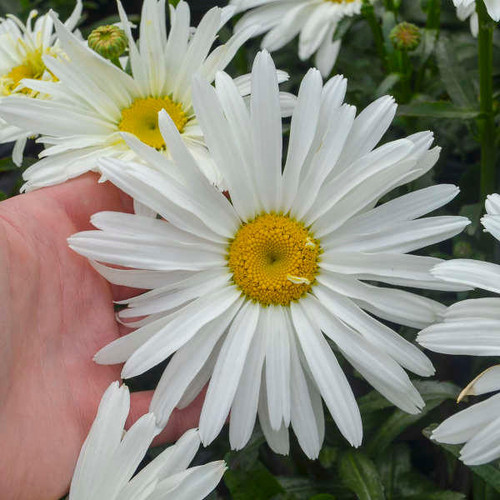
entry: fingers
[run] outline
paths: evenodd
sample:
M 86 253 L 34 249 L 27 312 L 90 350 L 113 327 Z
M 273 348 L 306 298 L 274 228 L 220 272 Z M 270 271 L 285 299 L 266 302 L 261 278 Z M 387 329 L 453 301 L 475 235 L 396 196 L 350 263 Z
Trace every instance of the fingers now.
M 37 197 L 42 200 L 45 198 L 58 203 L 65 211 L 77 230 L 79 231 L 93 228 L 89 223 L 91 215 L 104 210 L 127 212 L 132 212 L 133 208 L 132 200 L 120 190 L 109 182 L 99 183 L 99 177 L 97 173 L 89 172 L 79 177 L 58 185 L 45 188 L 23 195 L 26 197 Z
M 205 396 L 206 388 L 200 392 L 200 393 L 191 405 L 181 410 L 175 409 L 170 418 L 166 427 L 153 441 L 152 446 L 156 446 L 166 443 L 174 442 L 188 430 L 198 426 L 202 406 Z M 128 428 L 143 415 L 149 412 L 149 405 L 154 391 L 143 391 L 137 392 L 131 394 L 131 406 L 129 416 L 125 427 Z

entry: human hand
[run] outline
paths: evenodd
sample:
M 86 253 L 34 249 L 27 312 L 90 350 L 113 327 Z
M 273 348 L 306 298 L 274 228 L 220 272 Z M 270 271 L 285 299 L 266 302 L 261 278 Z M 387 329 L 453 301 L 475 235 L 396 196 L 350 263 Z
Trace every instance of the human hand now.
M 113 301 L 133 294 L 122 287 L 111 287 L 91 266 L 87 260 L 70 250 L 65 239 L 73 233 L 91 228 L 89 221 L 91 214 L 104 210 L 131 211 L 132 201 L 109 183 L 98 184 L 96 174 L 88 174 L 64 184 L 21 195 L 0 203 L 0 498 L 8 500 L 58 499 L 67 492 L 79 451 L 94 418 L 102 394 L 112 381 L 120 379 L 120 366 L 97 365 L 91 360 L 95 353 L 120 335 L 114 312 Z M 197 425 L 201 406 L 200 398 L 189 407 L 174 414 L 167 427 L 155 442 L 175 440 L 186 430 Z M 152 392 L 133 393 L 128 426 L 147 412 Z

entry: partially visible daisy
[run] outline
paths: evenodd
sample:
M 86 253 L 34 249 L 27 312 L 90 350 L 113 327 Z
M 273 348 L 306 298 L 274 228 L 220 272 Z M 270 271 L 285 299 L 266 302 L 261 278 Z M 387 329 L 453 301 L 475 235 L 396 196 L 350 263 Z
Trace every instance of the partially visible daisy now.
M 103 157 L 136 158 L 120 133 L 129 132 L 160 152 L 167 152 L 165 144 L 158 128 L 157 115 L 162 108 L 170 115 L 190 151 L 199 161 L 204 172 L 213 183 L 220 185 L 222 180 L 209 156 L 192 106 L 191 95 L 191 78 L 196 72 L 211 82 L 218 70 L 225 68 L 240 47 L 253 32 L 252 28 L 244 30 L 210 52 L 219 30 L 228 17 L 228 11 L 215 7 L 206 13 L 194 33 L 190 25 L 190 12 L 188 4 L 182 0 L 175 8 L 170 6 L 171 28 L 167 38 L 165 0 L 145 0 L 142 7 L 139 42 L 135 43 L 130 30 L 130 24 L 120 3 L 118 5 L 122 26 L 128 37 L 131 76 L 87 47 L 54 17 L 56 29 L 62 48 L 70 59 L 63 61 L 47 56 L 43 58 L 46 65 L 58 82 L 23 80 L 25 87 L 50 95 L 50 101 L 28 100 L 16 96 L 6 99 L 0 107 L 0 115 L 10 123 L 43 134 L 39 141 L 48 146 L 41 154 L 43 158 L 24 172 L 26 190 L 57 184 L 96 168 L 97 159 Z M 244 78 L 239 82 L 249 91 L 248 78 Z
M 338 24 L 343 18 L 361 13 L 362 0 L 231 0 L 230 4 L 237 8 L 237 13 L 249 10 L 235 26 L 236 33 L 254 25 L 259 27 L 254 36 L 266 33 L 262 41 L 262 48 L 272 51 L 279 49 L 291 41 L 295 36 L 299 35 L 299 56 L 300 60 L 307 60 L 315 53 L 315 65 L 324 77 L 328 77 L 336 61 L 342 40 L 333 41 L 333 37 Z
M 26 24 L 13 15 L 9 15 L 6 19 L 0 18 L 0 108 L 2 104 L 1 98 L 11 95 L 19 95 L 34 98 L 43 96 L 37 91 L 25 87 L 22 81 L 26 78 L 48 81 L 52 80 L 53 76 L 47 68 L 43 60 L 43 56 L 50 55 L 57 59 L 64 58 L 64 53 L 59 46 L 57 38 L 54 32 L 54 23 L 49 14 L 38 16 L 37 10 L 32 10 L 29 15 Z M 0 119 L 0 143 L 16 142 L 13 153 L 13 160 L 19 166 L 22 161 L 23 153 L 27 139 L 35 134 L 19 128 Z M 77 0 L 75 8 L 65 24 L 66 28 L 71 31 L 75 28 L 80 18 L 82 10 L 82 0 Z
M 169 500 L 200 500 L 206 497 L 218 484 L 226 468 L 224 461 L 213 462 L 200 466 L 188 468 L 200 445 L 200 439 L 198 431 L 194 429 L 187 431 L 176 443 L 165 450 L 135 476 L 132 477 L 158 431 L 153 414 L 149 413 L 137 420 L 127 432 L 123 431 L 130 407 L 130 395 L 127 387 L 114 381 L 103 395 L 95 420 L 84 443 L 77 462 L 70 489 L 69 500 L 152 500 L 156 499 Z
M 470 27 L 472 35 L 476 37 L 478 33 L 478 17 L 476 11 L 476 0 L 453 0 L 455 6 L 457 11 L 457 17 L 463 21 L 469 18 L 470 20 Z M 500 20 L 500 0 L 484 0 L 487 11 L 491 18 L 497 22 Z
M 500 297 L 463 300 L 448 308 L 442 322 L 425 329 L 420 333 L 417 339 L 421 345 L 435 352 L 461 355 L 494 356 L 500 355 Z M 461 452 L 461 458 L 467 465 L 478 465 L 500 457 L 500 393 L 445 420 L 432 434 L 432 438 L 445 443 L 466 443 Z M 435 277 L 454 284 L 460 284 L 500 293 L 500 265 L 466 259 L 454 259 L 438 265 L 431 271 Z M 500 366 L 494 366 L 480 375 L 467 386 L 459 397 L 459 402 L 465 395 L 479 395 L 500 390 Z M 487 213 L 481 221 L 485 229 L 500 241 L 500 194 L 494 194 L 487 197 L 486 206 Z
M 172 356 L 156 390 L 150 407 L 163 427 L 175 407 L 187 406 L 210 379 L 200 421 L 202 443 L 209 444 L 219 433 L 230 411 L 230 441 L 233 448 L 243 448 L 251 435 L 257 413 L 269 445 L 280 454 L 289 452 L 288 427 L 292 427 L 304 452 L 311 458 L 317 457 L 324 437 L 323 399 L 343 435 L 355 447 L 362 442 L 362 424 L 355 397 L 328 341 L 335 343 L 341 353 L 386 398 L 408 413 L 417 413 L 425 404 L 403 368 L 426 377 L 434 372 L 431 362 L 420 350 L 370 314 L 419 329 L 433 323 L 445 309 L 441 304 L 410 292 L 366 283 L 380 282 L 398 286 L 434 289 L 456 288 L 434 278 L 428 271 L 440 259 L 406 254 L 455 235 L 469 223 L 463 217 L 420 217 L 448 203 L 459 191 L 455 186 L 443 185 L 422 189 L 373 208 L 384 194 L 426 173 L 438 159 L 439 148 L 431 149 L 432 133 L 424 132 L 375 148 L 389 126 L 397 109 L 391 96 L 382 97 L 356 116 L 355 107 L 343 104 L 347 80 L 337 76 L 323 85 L 319 70 L 310 70 L 302 82 L 292 120 L 286 163 L 282 174 L 282 130 L 277 77 L 272 59 L 266 51 L 257 56 L 252 73 L 252 92 L 249 110 L 229 75 L 218 72 L 215 88 L 199 77 L 193 83 L 193 103 L 209 148 L 228 185 L 231 202 L 206 182 L 167 113 L 161 112 L 160 129 L 185 181 L 176 181 L 165 168 L 145 169 L 110 158 L 100 162 L 105 177 L 162 216 L 164 220 L 110 212 L 96 214 L 91 221 L 99 230 L 80 233 L 69 238 L 71 248 L 95 261 L 95 266 L 110 282 L 152 290 L 127 302 L 130 307 L 119 314 L 122 320 L 148 316 L 131 324 L 139 329 L 104 347 L 94 358 L 100 364 L 126 363 L 121 374 L 126 378 L 136 376 Z M 135 139 L 135 148 L 147 162 L 160 163 L 163 159 Z M 135 269 L 127 270 L 104 266 L 102 262 Z

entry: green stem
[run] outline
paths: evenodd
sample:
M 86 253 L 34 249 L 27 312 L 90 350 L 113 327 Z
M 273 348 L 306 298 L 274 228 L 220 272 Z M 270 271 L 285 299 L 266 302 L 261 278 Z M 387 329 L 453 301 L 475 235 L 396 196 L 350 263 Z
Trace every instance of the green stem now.
M 374 8 L 370 0 L 363 0 L 363 4 L 361 10 L 362 14 L 368 23 L 371 29 L 373 36 L 377 52 L 382 62 L 383 67 L 386 67 L 387 63 L 386 48 L 385 50 L 384 38 L 381 26 L 375 14 Z
M 483 0 L 477 0 L 476 3 L 479 25 L 478 40 L 478 49 L 480 89 L 480 108 L 481 116 L 478 120 L 479 137 L 481 145 L 481 203 L 487 195 L 495 192 L 496 188 L 495 170 L 496 162 L 495 129 L 493 102 L 493 25 L 487 13 Z
M 435 30 L 439 33 L 440 24 L 441 4 L 441 0 L 429 0 L 427 8 L 427 15 L 426 28 L 430 30 Z

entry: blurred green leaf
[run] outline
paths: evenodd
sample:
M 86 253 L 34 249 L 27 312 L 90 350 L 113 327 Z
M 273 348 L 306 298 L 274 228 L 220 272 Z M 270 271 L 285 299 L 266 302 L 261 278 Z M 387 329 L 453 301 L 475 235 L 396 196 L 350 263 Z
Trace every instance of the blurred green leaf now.
M 452 100 L 457 106 L 465 108 L 474 108 L 477 103 L 476 93 L 472 85 L 470 77 L 466 72 L 462 65 L 458 61 L 455 54 L 455 48 L 451 42 L 445 38 L 441 38 L 437 44 L 436 51 L 436 58 L 441 77 L 447 92 Z
M 474 119 L 478 117 L 480 113 L 479 109 L 458 107 L 453 103 L 445 101 L 437 101 L 435 102 L 417 102 L 399 106 L 398 111 L 398 116 L 421 117 L 444 118 L 455 119 Z
M 370 455 L 374 456 L 386 450 L 393 440 L 406 429 L 423 418 L 431 411 L 438 406 L 444 401 L 450 399 L 454 400 L 459 392 L 459 388 L 453 384 L 445 382 L 423 381 L 414 381 L 414 385 L 418 389 L 426 404 L 422 411 L 417 414 L 409 414 L 398 409 L 381 425 L 369 441 L 365 448 Z
M 226 472 L 224 476 L 224 481 L 231 494 L 231 498 L 235 500 L 267 500 L 280 493 L 285 493 L 285 491 L 276 478 L 260 463 L 256 463 L 254 467 L 248 471 L 240 469 L 231 469 Z
M 354 492 L 359 500 L 384 500 L 385 496 L 381 480 L 377 470 L 373 462 L 365 455 L 359 451 L 348 451 L 341 458 L 339 471 L 342 481 L 350 490 Z

